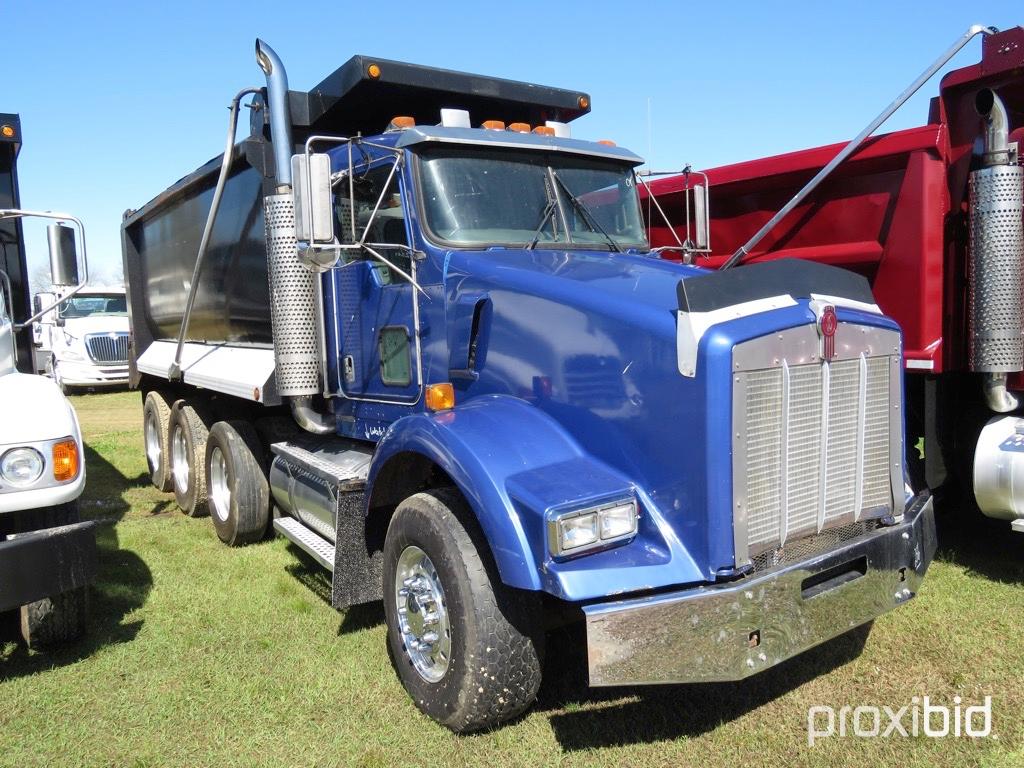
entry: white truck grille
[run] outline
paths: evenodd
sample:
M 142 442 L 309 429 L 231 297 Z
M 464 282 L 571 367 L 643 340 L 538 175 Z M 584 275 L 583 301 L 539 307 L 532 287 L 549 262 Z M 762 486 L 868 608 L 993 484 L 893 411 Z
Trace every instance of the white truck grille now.
M 798 354 L 771 356 L 770 366 L 744 370 L 742 362 L 734 363 L 734 493 L 736 501 L 735 525 L 737 566 L 760 554 L 833 527 L 893 514 L 893 474 L 901 465 L 902 435 L 898 380 L 900 368 L 897 337 L 880 342 L 845 347 L 842 358 L 826 363 L 807 351 L 808 344 L 797 344 Z M 757 341 L 746 343 L 747 351 L 756 350 Z M 754 354 L 755 364 L 763 363 L 763 354 Z
M 124 332 L 109 334 L 93 334 L 85 336 L 85 345 L 88 353 L 93 362 L 104 364 L 126 364 L 128 359 L 128 334 Z

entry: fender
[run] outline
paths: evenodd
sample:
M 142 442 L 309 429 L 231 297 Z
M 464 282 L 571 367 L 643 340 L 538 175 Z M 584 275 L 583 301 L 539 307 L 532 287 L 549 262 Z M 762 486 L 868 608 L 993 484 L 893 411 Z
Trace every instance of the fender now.
M 538 566 L 546 557 L 544 510 L 573 503 L 584 504 L 633 491 L 629 481 L 607 466 L 586 454 L 555 420 L 524 400 L 505 395 L 490 395 L 477 398 L 450 411 L 434 414 L 420 413 L 397 420 L 379 442 L 368 474 L 367 499 L 371 498 L 378 473 L 398 453 L 413 452 L 429 458 L 452 478 L 474 511 L 488 541 L 503 581 L 511 586 L 531 590 L 543 589 Z

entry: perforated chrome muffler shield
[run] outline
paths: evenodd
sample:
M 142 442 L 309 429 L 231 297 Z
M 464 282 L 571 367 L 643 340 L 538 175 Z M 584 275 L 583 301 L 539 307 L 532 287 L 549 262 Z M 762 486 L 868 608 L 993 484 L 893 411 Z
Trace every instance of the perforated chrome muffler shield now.
M 264 208 L 270 288 L 272 329 L 274 342 L 278 394 L 284 396 L 310 395 L 319 393 L 319 352 L 315 280 L 318 276 L 304 267 L 298 259 L 294 211 L 291 195 L 285 194 L 264 197 Z
M 1024 221 L 1021 216 L 1024 199 L 1024 167 L 1001 165 L 977 170 L 969 176 L 969 314 L 970 326 L 969 365 L 972 370 L 986 372 L 1012 372 L 1024 369 L 1024 317 L 1021 310 L 1024 297 Z

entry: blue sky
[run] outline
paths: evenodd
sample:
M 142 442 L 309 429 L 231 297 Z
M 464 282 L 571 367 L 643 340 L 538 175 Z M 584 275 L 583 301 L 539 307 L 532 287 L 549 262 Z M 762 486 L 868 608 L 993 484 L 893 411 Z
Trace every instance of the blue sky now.
M 139 206 L 222 150 L 230 98 L 243 86 L 264 84 L 252 52 L 255 37 L 264 37 L 283 58 L 293 90 L 310 87 L 356 53 L 583 90 L 592 94 L 593 112 L 573 125 L 576 138 L 609 138 L 647 157 L 653 168 L 707 167 L 851 138 L 972 23 L 1009 27 L 1024 22 L 1021 2 L 823 2 L 811 3 L 699 2 L 457 2 L 413 3 L 293 2 L 55 3 L 6 0 L 3 12 L 3 82 L 0 112 L 20 112 L 25 140 L 19 166 L 23 206 L 76 213 L 85 221 L 91 266 L 102 280 L 120 272 L 120 219 L 125 209 Z M 937 92 L 938 76 L 882 128 L 882 132 L 925 123 L 928 99 Z M 30 271 L 46 261 L 45 237 L 36 225 L 27 232 Z M 977 39 L 961 52 L 948 69 L 976 62 L 981 54 Z

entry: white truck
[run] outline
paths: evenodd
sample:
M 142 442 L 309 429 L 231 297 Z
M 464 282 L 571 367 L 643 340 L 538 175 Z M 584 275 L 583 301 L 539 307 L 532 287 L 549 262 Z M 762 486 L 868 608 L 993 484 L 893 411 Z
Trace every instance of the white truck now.
M 38 316 L 29 317 L 27 268 L 21 222 L 26 217 L 52 220 L 48 233 L 52 282 L 73 299 L 88 280 L 82 223 L 70 215 L 19 209 L 16 166 L 21 131 L 17 114 L 0 114 L 0 363 L 0 620 L 8 613 L 18 613 L 22 636 L 31 647 L 62 643 L 77 637 L 86 626 L 88 587 L 97 569 L 94 522 L 81 522 L 77 503 L 85 484 L 84 448 L 76 412 L 54 381 L 35 374 L 29 329 Z M 81 282 L 73 229 L 64 223 L 74 223 L 82 235 Z
M 52 377 L 66 395 L 76 388 L 91 388 L 128 385 L 128 318 L 124 287 L 88 287 L 84 288 L 53 309 L 43 314 L 33 327 L 35 350 L 36 370 Z M 33 298 L 33 311 L 37 313 L 61 300 L 67 292 L 57 287 L 53 292 L 38 293 Z

